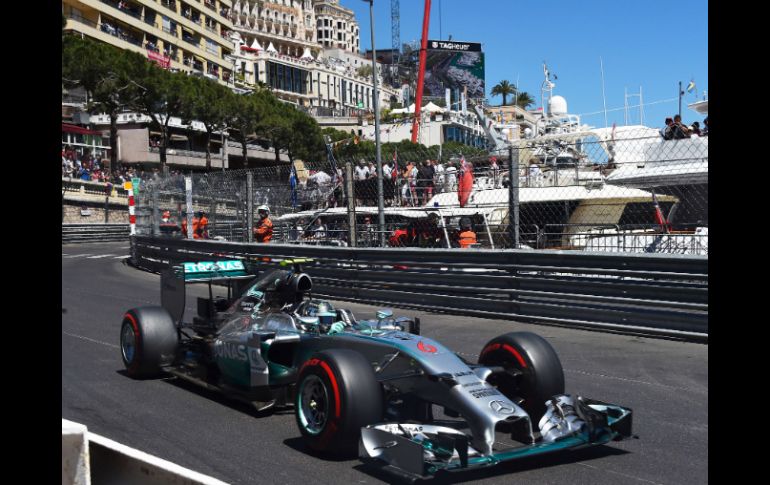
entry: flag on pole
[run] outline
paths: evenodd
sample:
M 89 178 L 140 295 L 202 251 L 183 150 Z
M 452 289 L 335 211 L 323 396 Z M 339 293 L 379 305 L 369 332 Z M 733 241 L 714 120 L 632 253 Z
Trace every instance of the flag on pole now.
M 686 89 L 688 91 L 686 92 L 691 92 L 695 90 L 696 89 L 696 85 L 694 81 L 695 80 L 691 80 Z

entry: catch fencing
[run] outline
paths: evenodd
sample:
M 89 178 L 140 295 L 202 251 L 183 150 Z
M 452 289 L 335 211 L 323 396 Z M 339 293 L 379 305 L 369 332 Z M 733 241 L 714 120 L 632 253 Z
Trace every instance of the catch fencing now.
M 314 280 L 313 295 L 341 300 L 481 317 L 497 318 L 641 335 L 653 335 L 700 341 L 708 340 L 708 259 L 701 256 L 622 254 L 574 251 L 496 250 L 474 249 L 469 250 L 406 248 L 395 250 L 379 248 L 319 247 L 285 244 L 251 244 L 132 236 L 132 264 L 155 273 L 183 262 L 230 258 L 242 259 L 256 272 L 274 269 L 279 260 L 299 257 L 315 259 L 303 268 Z
M 463 246 L 460 235 L 468 229 L 474 233 L 467 245 L 493 249 L 520 248 L 708 255 L 708 136 L 665 140 L 657 130 L 640 126 L 563 132 L 514 141 L 509 149 L 491 151 L 455 144 L 427 148 L 406 143 L 382 145 L 381 156 L 383 167 L 381 199 L 374 153 L 356 145 L 356 138 L 329 145 L 327 160 L 286 163 L 278 166 L 191 175 L 191 212 L 204 211 L 209 222 L 208 237 L 240 242 L 253 242 L 252 228 L 258 223 L 257 208 L 267 204 L 274 227 L 273 242 L 334 246 L 377 247 L 382 246 L 446 248 Z M 188 207 L 184 176 L 158 177 L 142 183 L 137 198 L 137 235 L 177 236 Z M 384 207 L 382 225 L 378 206 Z

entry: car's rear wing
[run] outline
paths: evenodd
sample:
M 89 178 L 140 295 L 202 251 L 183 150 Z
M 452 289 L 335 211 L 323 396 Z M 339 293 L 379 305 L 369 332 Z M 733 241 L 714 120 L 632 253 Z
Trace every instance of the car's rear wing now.
M 220 261 L 185 262 L 167 269 L 161 272 L 161 304 L 170 314 L 175 322 L 180 322 L 183 318 L 186 302 L 186 285 L 196 283 L 209 283 L 209 298 L 205 306 L 210 307 L 214 299 L 211 284 L 225 284 L 228 289 L 228 300 L 235 294 L 239 294 L 244 286 L 257 275 L 247 262 L 239 260 L 222 260 Z

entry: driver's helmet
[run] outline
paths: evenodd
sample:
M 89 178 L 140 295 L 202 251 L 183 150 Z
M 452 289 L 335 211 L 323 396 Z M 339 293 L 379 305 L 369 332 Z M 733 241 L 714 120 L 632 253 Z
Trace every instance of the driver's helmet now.
M 325 300 L 319 300 L 313 299 L 302 302 L 296 312 L 301 316 L 319 316 L 323 313 L 331 313 L 336 315 L 336 311 L 331 303 Z
M 297 315 L 307 321 L 310 318 L 315 318 L 322 332 L 326 332 L 331 325 L 335 322 L 337 316 L 336 311 L 331 303 L 325 300 L 317 300 L 316 299 L 303 301 L 296 310 Z M 303 324 L 303 329 L 307 331 L 311 325 Z

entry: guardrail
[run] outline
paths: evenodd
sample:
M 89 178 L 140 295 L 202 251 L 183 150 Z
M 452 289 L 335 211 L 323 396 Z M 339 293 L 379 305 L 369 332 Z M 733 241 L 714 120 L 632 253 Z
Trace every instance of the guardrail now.
M 184 261 L 201 261 L 224 257 L 247 259 L 259 271 L 275 268 L 275 260 L 297 257 L 315 258 L 315 263 L 306 269 L 315 281 L 313 294 L 343 300 L 481 317 L 500 318 L 639 335 L 652 335 L 699 341 L 708 341 L 708 259 L 702 256 L 618 254 L 565 251 L 353 248 L 201 241 L 136 236 L 131 238 L 132 263 L 136 266 L 154 272 Z
M 119 241 L 124 241 L 128 239 L 130 230 L 129 224 L 62 224 L 62 243 L 98 242 Z
M 141 483 L 147 485 L 169 485 L 176 484 L 199 485 L 226 485 L 221 480 L 205 475 L 91 432 L 82 424 L 62 419 L 62 485 L 78 484 L 87 485 L 94 483 Z

